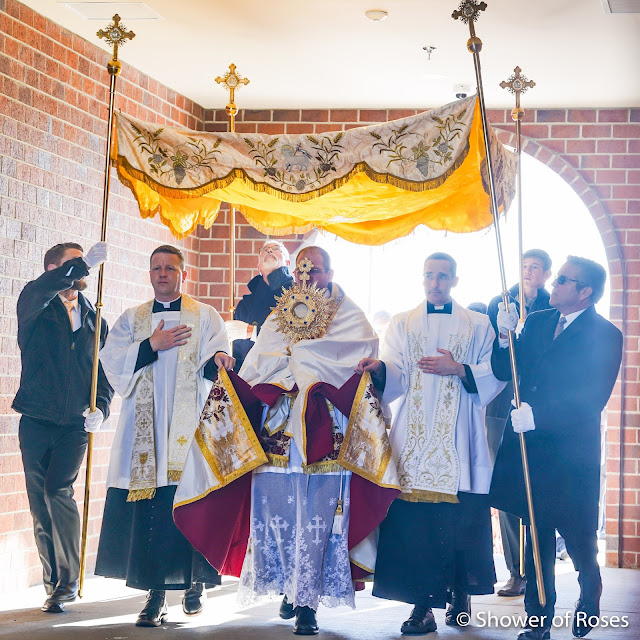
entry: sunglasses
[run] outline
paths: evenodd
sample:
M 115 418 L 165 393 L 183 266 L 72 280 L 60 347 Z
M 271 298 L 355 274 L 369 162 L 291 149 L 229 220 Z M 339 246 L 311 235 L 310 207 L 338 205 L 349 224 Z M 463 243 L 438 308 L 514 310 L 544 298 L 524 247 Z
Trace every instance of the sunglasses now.
M 316 267 L 312 268 L 305 273 L 307 273 L 311 275 L 318 275 L 322 273 L 326 273 L 330 270 L 315 268 Z M 295 269 L 295 273 L 299 275 L 301 275 L 305 272 L 298 270 L 300 269 Z
M 579 285 L 583 287 L 586 286 L 584 282 L 574 279 L 569 278 L 566 276 L 561 274 L 556 277 L 554 282 L 560 285 L 564 285 L 567 282 L 574 282 Z

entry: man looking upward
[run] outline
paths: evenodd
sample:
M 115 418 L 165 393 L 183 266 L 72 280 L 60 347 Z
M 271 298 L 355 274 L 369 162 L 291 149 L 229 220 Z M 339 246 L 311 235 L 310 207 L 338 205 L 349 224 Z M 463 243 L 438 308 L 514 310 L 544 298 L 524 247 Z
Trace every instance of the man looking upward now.
M 234 320 L 226 323 L 233 350 L 233 355 L 236 360 L 234 370 L 239 371 L 247 354 L 254 344 L 264 322 L 276 303 L 275 297 L 282 295 L 283 288 L 287 289 L 291 287 L 293 279 L 289 272 L 290 259 L 289 253 L 284 244 L 276 240 L 267 240 L 260 250 L 258 258 L 258 268 L 259 274 L 248 283 L 249 292 L 240 300 L 234 313 Z

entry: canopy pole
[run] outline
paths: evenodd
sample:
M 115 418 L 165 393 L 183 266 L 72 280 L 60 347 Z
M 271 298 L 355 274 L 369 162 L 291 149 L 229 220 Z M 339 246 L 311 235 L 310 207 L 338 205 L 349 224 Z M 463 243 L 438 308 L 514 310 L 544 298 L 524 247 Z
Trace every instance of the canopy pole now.
M 108 111 L 107 142 L 104 179 L 101 233 L 100 238 L 102 242 L 106 241 L 110 176 L 111 172 L 111 153 L 113 137 L 114 104 L 116 89 L 116 81 L 121 69 L 121 64 L 118 60 L 118 47 L 125 43 L 126 39 L 132 40 L 136 35 L 121 25 L 119 14 L 114 14 L 112 23 L 104 29 L 97 32 L 97 36 L 113 46 L 113 57 L 107 64 L 107 68 L 110 78 L 110 89 Z M 84 580 L 86 565 L 88 523 L 89 519 L 90 491 L 92 469 L 93 433 L 88 433 L 88 439 L 86 461 L 86 469 L 80 556 L 79 597 L 83 597 Z M 94 336 L 92 374 L 90 394 L 90 412 L 96 411 L 99 364 L 98 354 L 100 347 L 102 311 L 103 305 L 104 262 L 99 267 L 97 284 L 96 317 Z
M 231 63 L 228 71 L 224 76 L 220 76 L 215 79 L 216 83 L 221 84 L 228 90 L 230 95 L 229 102 L 226 106 L 226 112 L 229 117 L 229 125 L 231 133 L 235 133 L 235 117 L 238 112 L 238 108 L 234 101 L 235 99 L 235 90 L 240 88 L 240 86 L 249 84 L 250 81 L 236 73 L 236 65 Z M 233 204 L 230 204 L 229 217 L 230 259 L 229 280 L 230 285 L 229 298 L 229 319 L 233 320 L 235 308 L 235 267 L 236 263 L 235 254 L 235 226 L 236 210 Z
M 479 54 L 482 49 L 482 40 L 476 36 L 474 23 L 478 18 L 480 11 L 484 11 L 487 6 L 485 2 L 478 3 L 473 0 L 463 0 L 460 4 L 458 9 L 452 13 L 452 17 L 468 24 L 470 33 L 470 37 L 467 43 L 467 48 L 473 55 L 478 94 L 484 138 L 487 171 L 491 205 L 497 248 L 501 279 L 503 304 L 508 308 L 509 300 L 499 224 L 499 215 L 491 157 L 491 153 L 488 135 L 488 125 L 484 98 L 480 60 Z M 539 601 L 544 608 L 546 599 L 543 581 L 538 537 L 534 514 L 534 510 L 526 445 L 524 434 L 520 433 L 520 446 L 530 522 L 530 529 Z M 515 404 L 516 408 L 521 406 L 515 350 L 515 333 L 510 331 L 508 335 L 510 360 L 513 383 Z
M 516 148 L 518 160 L 517 165 L 517 204 L 518 238 L 519 289 L 519 297 L 520 319 L 523 323 L 526 316 L 526 300 L 524 290 L 523 265 L 523 225 L 522 202 L 522 164 L 521 121 L 525 112 L 520 103 L 521 94 L 534 87 L 536 83 L 522 75 L 520 66 L 516 66 L 513 74 L 507 80 L 500 83 L 500 87 L 507 90 L 515 95 L 515 107 L 511 112 L 511 118 L 515 121 L 516 133 Z M 519 557 L 520 575 L 524 577 L 524 527 L 522 519 L 519 519 Z

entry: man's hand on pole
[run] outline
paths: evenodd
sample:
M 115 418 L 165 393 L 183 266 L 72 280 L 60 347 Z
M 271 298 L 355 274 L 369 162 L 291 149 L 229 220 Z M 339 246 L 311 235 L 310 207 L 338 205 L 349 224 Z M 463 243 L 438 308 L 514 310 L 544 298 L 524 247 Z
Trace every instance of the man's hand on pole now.
M 507 311 L 503 302 L 498 303 L 498 312 L 496 321 L 498 329 L 500 335 L 506 337 L 509 331 L 516 331 L 519 320 L 519 316 L 516 310 L 515 303 L 511 302 Z
M 84 430 L 89 433 L 95 433 L 99 431 L 102 424 L 104 420 L 104 416 L 100 408 L 96 408 L 95 412 L 90 412 L 89 407 L 82 413 L 85 418 L 84 425 Z
M 515 433 L 523 433 L 535 430 L 535 425 L 532 407 L 527 402 L 521 402 L 520 407 L 512 409 L 511 414 L 511 420 L 513 429 Z M 515 404 L 513 400 L 511 404 Z
M 101 241 L 96 243 L 88 250 L 83 259 L 85 263 L 90 270 L 106 261 L 108 256 L 108 246 L 106 242 Z

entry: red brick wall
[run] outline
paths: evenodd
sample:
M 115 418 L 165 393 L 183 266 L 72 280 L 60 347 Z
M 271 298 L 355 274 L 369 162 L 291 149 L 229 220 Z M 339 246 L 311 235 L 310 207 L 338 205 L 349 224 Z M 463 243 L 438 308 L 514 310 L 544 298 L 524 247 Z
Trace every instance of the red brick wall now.
M 79 241 L 86 249 L 100 237 L 106 142 L 106 121 L 109 78 L 105 67 L 109 57 L 102 49 L 70 33 L 13 0 L 0 0 L 0 499 L 0 593 L 39 582 L 42 573 L 34 542 L 17 439 L 18 416 L 9 408 L 18 385 L 20 370 L 15 309 L 17 298 L 25 283 L 41 274 L 44 250 L 61 241 Z M 156 245 L 170 241 L 186 249 L 186 257 L 194 282 L 188 286 L 189 293 L 197 294 L 199 240 L 196 236 L 178 244 L 160 223 L 141 219 L 129 190 L 112 177 L 109 215 L 110 261 L 105 269 L 105 316 L 111 325 L 124 309 L 152 296 L 147 273 L 148 255 Z M 118 80 L 116 107 L 134 116 L 159 123 L 173 123 L 197 129 L 202 127 L 202 108 L 127 65 Z M 105 491 L 106 468 L 119 403 L 114 403 L 115 415 L 109 422 L 109 430 L 96 435 L 95 446 L 88 565 L 92 569 Z M 83 479 L 76 484 L 76 497 L 83 502 Z M 95 301 L 95 292 L 88 297 Z
M 25 283 L 40 274 L 43 250 L 62 240 L 80 241 L 86 248 L 99 237 L 103 180 L 108 79 L 105 68 L 108 56 L 103 50 L 66 31 L 13 0 L 0 0 L 0 561 L 0 593 L 39 582 L 41 571 L 34 544 L 17 441 L 18 416 L 9 408 L 19 380 L 15 309 L 16 299 Z M 582 197 L 599 225 L 608 254 L 612 281 L 612 313 L 617 322 L 626 324 L 626 364 L 623 389 L 619 384 L 610 403 L 607 513 L 608 563 L 637 567 L 640 554 L 639 384 L 640 290 L 640 185 L 640 110 L 528 110 L 523 128 L 527 142 L 524 149 L 559 172 Z M 173 242 L 186 249 L 191 281 L 188 291 L 226 311 L 229 277 L 227 213 L 223 213 L 210 230 L 199 229 L 192 238 L 177 244 L 157 221 L 141 220 L 130 192 L 112 178 L 108 240 L 112 248 L 105 281 L 105 316 L 111 324 L 125 308 L 151 296 L 147 280 L 147 256 L 152 248 L 161 242 Z M 142 120 L 180 124 L 192 129 L 227 130 L 224 111 L 208 111 L 125 65 L 119 80 L 116 107 Z M 318 133 L 388 120 L 416 113 L 412 110 L 241 110 L 237 132 Z M 109 447 L 116 421 L 112 418 L 109 430 L 96 436 L 88 567 L 92 569 L 101 515 Z M 244 293 L 244 285 L 254 273 L 255 253 L 264 238 L 238 217 L 236 295 Z M 490 116 L 508 143 L 513 128 L 507 111 L 494 111 Z M 293 251 L 301 239 L 292 237 L 287 243 Z M 79 481 L 76 494 L 82 501 L 83 487 Z M 621 484 L 619 470 L 623 465 L 625 475 Z M 624 392 L 624 413 L 620 412 Z

